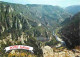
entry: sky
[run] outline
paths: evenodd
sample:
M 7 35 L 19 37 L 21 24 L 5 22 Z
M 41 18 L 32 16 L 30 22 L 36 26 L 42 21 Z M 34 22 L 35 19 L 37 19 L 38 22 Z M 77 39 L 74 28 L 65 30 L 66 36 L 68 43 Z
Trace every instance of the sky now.
M 1 1 L 9 2 L 12 3 L 25 4 L 40 4 L 51 5 L 56 6 L 67 7 L 73 5 L 80 5 L 80 0 L 0 0 Z

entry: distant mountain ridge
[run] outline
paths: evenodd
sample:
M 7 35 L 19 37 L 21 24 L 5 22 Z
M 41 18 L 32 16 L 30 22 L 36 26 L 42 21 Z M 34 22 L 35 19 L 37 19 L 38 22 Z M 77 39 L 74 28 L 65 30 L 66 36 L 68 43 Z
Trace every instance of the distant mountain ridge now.
M 64 21 L 65 18 L 69 17 L 69 13 L 65 11 L 65 10 L 57 6 L 51 6 L 51 5 L 36 5 L 36 4 L 33 4 L 31 5 L 31 4 L 28 4 L 28 5 L 21 5 L 21 4 L 10 4 L 10 3 L 4 3 L 4 4 L 9 4 L 14 9 L 14 11 L 18 13 L 28 17 L 27 18 L 37 21 L 37 22 L 42 22 L 44 24 L 47 23 L 51 25 L 55 23 L 56 24 L 61 22 Z M 58 22 L 56 23 L 56 22 Z M 3 2 L 2 2 L 3 3 Z M 24 8 L 24 9 L 23 9 Z M 48 21 L 48 22 L 47 21 Z M 53 21 L 53 22 L 52 22 Z
M 74 14 L 78 14 L 76 13 L 80 12 L 80 5 L 74 5 L 72 6 L 66 7 L 65 10 L 74 15 Z

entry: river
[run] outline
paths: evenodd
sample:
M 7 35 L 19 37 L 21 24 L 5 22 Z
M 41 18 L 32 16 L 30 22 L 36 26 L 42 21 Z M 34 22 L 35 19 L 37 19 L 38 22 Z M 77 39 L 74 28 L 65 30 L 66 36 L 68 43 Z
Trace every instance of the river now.
M 56 40 L 62 44 L 58 46 L 66 46 L 66 45 L 65 41 L 64 41 L 55 34 L 55 31 L 53 31 L 53 36 L 55 36 Z

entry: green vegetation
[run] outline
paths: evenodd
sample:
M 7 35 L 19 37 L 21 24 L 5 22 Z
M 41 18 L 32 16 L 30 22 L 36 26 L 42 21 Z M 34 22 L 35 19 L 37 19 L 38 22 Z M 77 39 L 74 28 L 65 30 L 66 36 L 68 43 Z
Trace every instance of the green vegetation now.
M 16 41 L 16 40 L 11 41 L 11 39 L 2 39 L 5 40 L 5 42 L 4 41 L 1 41 L 0 45 L 1 44 L 1 47 L 0 47 L 1 49 L 0 49 L 0 56 L 3 56 L 4 55 L 4 56 L 8 56 L 8 53 L 10 53 L 10 52 L 5 53 L 4 48 L 8 46 L 11 46 L 11 45 L 27 45 L 27 46 L 32 46 L 34 48 L 34 56 L 38 56 L 38 57 L 41 57 L 42 56 L 42 50 L 41 50 L 42 43 L 36 40 L 35 38 L 31 37 L 30 38 L 27 38 L 27 41 L 24 40 L 24 44 L 22 44 L 22 42 L 18 40 Z M 28 54 L 29 51 L 22 50 L 25 53 Z M 31 53 L 29 53 L 30 55 L 32 56 L 33 54 L 31 55 Z M 17 51 L 21 51 L 21 50 L 17 50 Z M 6 44 L 5 43 L 6 42 Z M 34 43 L 32 44 L 32 43 Z M 16 51 L 16 50 L 15 50 Z
M 25 5 L 17 4 L 2 2 L 0 2 L 0 56 L 6 57 L 8 54 L 7 52 L 5 55 L 5 51 L 3 51 L 5 47 L 13 45 L 25 45 L 32 46 L 34 49 L 34 55 L 30 53 L 27 53 L 28 55 L 36 57 L 42 57 L 42 53 L 43 53 L 41 49 L 41 47 L 46 45 L 53 46 L 59 43 L 60 42 L 57 42 L 55 38 L 52 34 L 52 31 L 55 30 L 55 34 L 59 36 L 60 37 L 62 37 L 67 44 L 68 47 L 75 47 L 76 45 L 80 45 L 79 42 L 79 36 L 75 36 L 79 34 L 76 32 L 79 32 L 79 25 L 80 13 L 77 14 L 71 18 L 70 15 L 72 14 L 70 14 L 62 8 L 58 7 L 59 6 L 43 5 L 37 5 L 33 4 L 31 5 L 29 4 Z M 43 40 L 48 39 L 48 41 L 44 42 L 39 41 L 35 39 L 40 38 L 38 37 L 44 38 Z M 66 38 L 69 39 L 70 43 L 66 41 L 69 41 L 67 40 L 62 36 L 68 37 Z M 72 43 L 71 44 L 71 45 L 68 44 Z
M 79 42 L 80 42 L 79 35 L 79 25 L 80 17 L 80 13 L 79 13 L 75 15 L 74 15 L 69 22 L 65 24 L 65 22 L 62 28 L 60 33 L 62 37 L 63 39 L 66 43 L 69 48 L 73 48 L 78 45 L 80 45 Z M 61 33 L 62 33 L 63 34 L 61 34 Z
M 58 44 L 59 42 L 54 38 L 52 39 L 48 42 L 45 43 L 45 45 L 54 46 Z
M 71 14 L 74 15 L 78 13 L 79 11 L 80 13 L 80 5 L 74 5 L 72 6 L 66 7 L 65 10 Z

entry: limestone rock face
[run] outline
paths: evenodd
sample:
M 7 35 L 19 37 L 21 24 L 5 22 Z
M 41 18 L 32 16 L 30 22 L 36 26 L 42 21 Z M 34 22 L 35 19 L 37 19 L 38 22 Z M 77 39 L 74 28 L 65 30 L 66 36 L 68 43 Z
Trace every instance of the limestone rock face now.
M 44 46 L 43 48 L 42 46 L 43 56 L 44 57 L 53 57 L 53 49 L 52 48 L 48 46 Z

